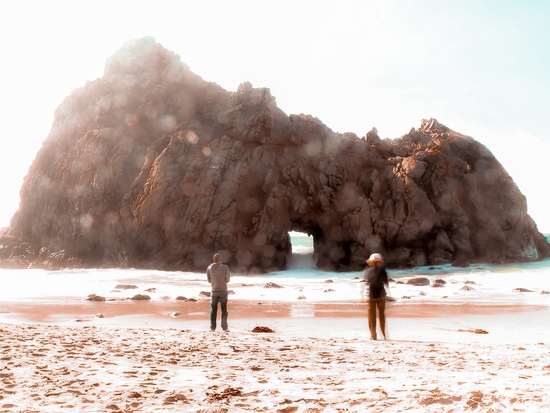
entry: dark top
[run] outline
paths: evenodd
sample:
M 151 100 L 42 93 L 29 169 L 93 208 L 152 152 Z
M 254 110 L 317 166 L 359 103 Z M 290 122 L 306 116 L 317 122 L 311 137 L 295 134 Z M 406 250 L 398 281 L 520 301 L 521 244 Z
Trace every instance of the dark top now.
M 388 286 L 389 284 L 388 278 L 386 270 L 384 266 L 376 266 L 372 267 L 368 267 L 364 272 L 364 280 L 368 283 L 369 287 L 369 298 L 381 298 L 386 296 L 386 291 L 384 285 Z

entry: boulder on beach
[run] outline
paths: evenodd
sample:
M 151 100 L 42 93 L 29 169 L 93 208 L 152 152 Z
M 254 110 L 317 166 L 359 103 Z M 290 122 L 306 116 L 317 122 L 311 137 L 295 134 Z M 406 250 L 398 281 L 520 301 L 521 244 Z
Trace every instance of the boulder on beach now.
M 407 286 L 408 285 L 419 286 L 425 286 L 430 285 L 430 282 L 428 278 L 422 277 L 416 277 L 406 281 Z
M 435 288 L 446 287 L 444 286 L 448 283 L 444 280 L 440 279 L 436 279 L 431 283 L 431 287 Z
M 90 294 L 86 299 L 86 300 L 91 301 L 106 301 L 105 297 L 98 295 L 94 294 Z
M 137 301 L 144 300 L 151 300 L 151 297 L 147 295 L 137 294 L 130 299 L 133 300 L 139 300 Z
M 51 129 L 25 177 L 20 193 L 20 204 L 7 229 L 0 234 L 0 265 L 12 268 L 40 267 L 50 269 L 85 267 L 147 268 L 204 272 L 215 252 L 220 252 L 234 273 L 259 274 L 287 269 L 292 255 L 291 230 L 309 234 L 313 239 L 315 267 L 330 271 L 358 271 L 372 252 L 382 253 L 389 268 L 449 264 L 463 267 L 475 262 L 498 263 L 538 260 L 550 256 L 550 246 L 527 212 L 527 201 L 504 168 L 484 145 L 447 127 L 433 119 L 421 120 L 420 125 L 396 139 L 381 138 L 375 128 L 360 136 L 350 132 L 337 133 L 313 115 L 283 113 L 268 88 L 255 88 L 245 81 L 232 93 L 192 72 L 180 58 L 149 37 L 128 42 L 107 60 L 103 76 L 73 91 L 57 108 Z

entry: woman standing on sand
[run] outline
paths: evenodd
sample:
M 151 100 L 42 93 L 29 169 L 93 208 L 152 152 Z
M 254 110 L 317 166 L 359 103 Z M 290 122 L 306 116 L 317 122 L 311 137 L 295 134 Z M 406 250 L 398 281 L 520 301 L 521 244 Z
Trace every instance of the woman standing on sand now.
M 385 340 L 386 338 L 385 314 L 386 296 L 385 286 L 389 285 L 387 273 L 383 263 L 383 258 L 381 254 L 373 253 L 366 261 L 369 267 L 364 270 L 364 277 L 369 289 L 368 314 L 368 321 L 371 338 L 371 340 L 376 340 L 377 336 L 376 313 L 378 308 L 378 316 L 380 324 L 380 329 Z

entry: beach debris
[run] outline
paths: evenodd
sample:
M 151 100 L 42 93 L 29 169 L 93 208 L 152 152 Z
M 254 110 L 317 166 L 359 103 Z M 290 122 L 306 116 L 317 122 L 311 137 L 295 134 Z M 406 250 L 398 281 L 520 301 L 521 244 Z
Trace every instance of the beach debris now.
M 157 289 L 153 287 L 153 288 L 146 289 L 145 292 L 148 292 L 153 293 L 157 291 Z
M 390 277 L 389 279 L 388 277 L 388 282 L 392 282 L 395 283 L 396 281 L 396 280 Z
M 105 318 L 104 315 L 105 314 L 99 313 L 98 313 L 93 317 L 98 318 Z
M 442 392 L 438 389 L 430 390 L 431 395 L 420 400 L 419 403 L 421 405 L 442 404 L 449 405 L 461 400 L 463 398 L 460 396 L 453 396 Z
M 471 285 L 476 285 L 478 284 L 474 281 L 468 280 L 469 281 L 465 281 L 464 284 Z
M 550 291 L 548 291 L 544 290 L 539 293 L 542 295 L 550 294 Z
M 230 295 L 234 295 L 235 293 L 235 291 L 233 290 L 228 290 L 228 294 Z
M 325 283 L 331 283 L 335 282 L 331 279 L 328 279 L 323 282 Z
M 128 284 L 119 284 L 115 286 L 115 289 L 124 290 L 133 289 L 137 289 L 138 287 L 139 286 Z
M 177 312 L 173 312 L 169 314 L 169 315 L 173 317 L 177 317 L 181 316 L 181 313 L 176 311 Z
M 534 291 L 524 288 L 516 288 L 512 291 L 521 292 L 532 292 Z
M 188 398 L 183 394 L 181 392 L 173 391 L 169 393 L 168 393 L 166 398 L 164 400 L 163 404 L 166 405 L 175 404 L 180 401 L 186 403 L 188 402 Z
M 105 297 L 94 294 L 90 294 L 86 299 L 86 300 L 91 301 L 105 301 Z
M 402 299 L 411 299 L 411 296 L 403 296 Z
M 272 329 L 268 327 L 264 326 L 257 326 L 250 330 L 254 333 L 273 333 L 276 332 Z
M 406 284 L 408 285 L 421 286 L 425 286 L 430 285 L 430 282 L 428 278 L 422 277 L 417 277 L 407 280 Z
M 436 279 L 432 282 L 431 287 L 434 288 L 438 288 L 443 287 L 448 283 L 444 280 L 440 279 Z
M 467 285 L 465 285 L 461 288 L 460 289 L 460 290 L 467 291 L 471 291 L 475 290 L 474 288 Z
M 325 293 L 329 292 L 333 292 L 336 290 L 332 289 L 328 289 L 323 291 Z
M 269 283 L 265 284 L 263 288 L 284 288 L 284 287 L 273 282 L 267 282 Z
M 205 291 L 201 291 L 199 294 L 199 296 L 209 297 L 211 296 L 211 292 Z
M 151 297 L 147 295 L 137 294 L 130 299 L 133 300 L 151 300 Z
M 459 329 L 458 332 L 469 332 L 477 334 L 489 334 L 487 330 L 481 329 Z
M 482 404 L 483 396 L 484 396 L 483 392 L 479 391 L 473 391 L 470 398 L 469 399 L 466 403 L 469 409 L 475 409 L 481 405 Z
M 308 299 L 303 295 L 300 296 L 296 299 L 300 300 L 303 300 Z
M 215 385 L 208 387 L 207 391 L 205 392 L 208 397 L 212 400 L 226 400 L 236 396 L 242 396 L 242 390 L 228 386 L 221 392 L 212 391 L 219 387 Z

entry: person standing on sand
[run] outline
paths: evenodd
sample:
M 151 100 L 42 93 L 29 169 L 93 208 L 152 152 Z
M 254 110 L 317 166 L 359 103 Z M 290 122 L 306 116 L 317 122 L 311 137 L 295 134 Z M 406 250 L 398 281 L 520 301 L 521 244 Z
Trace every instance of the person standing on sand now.
M 230 280 L 230 274 L 229 267 L 222 263 L 222 259 L 221 254 L 217 253 L 213 257 L 213 263 L 209 265 L 206 271 L 208 281 L 211 285 L 211 298 L 210 321 L 210 331 L 215 331 L 217 326 L 216 324 L 218 304 L 219 302 L 221 309 L 221 326 L 224 332 L 229 332 L 227 320 L 228 316 L 227 308 L 228 296 L 227 284 Z
M 385 286 L 389 286 L 389 282 L 386 270 L 383 264 L 383 258 L 381 254 L 373 253 L 366 261 L 368 265 L 364 272 L 364 279 L 368 285 L 369 292 L 368 311 L 368 321 L 371 338 L 372 341 L 377 339 L 376 313 L 378 309 L 378 316 L 380 325 L 380 329 L 385 340 L 386 338 L 385 308 L 386 302 L 386 291 Z

